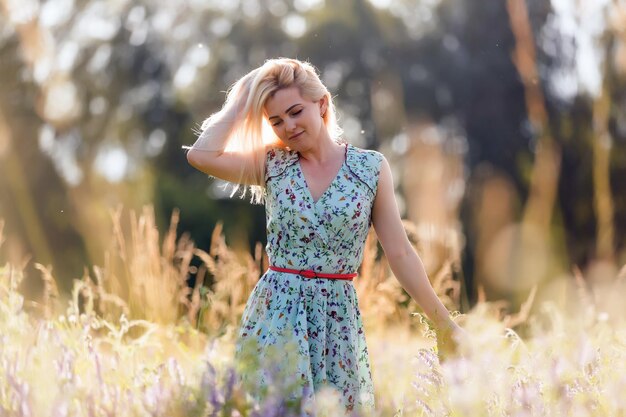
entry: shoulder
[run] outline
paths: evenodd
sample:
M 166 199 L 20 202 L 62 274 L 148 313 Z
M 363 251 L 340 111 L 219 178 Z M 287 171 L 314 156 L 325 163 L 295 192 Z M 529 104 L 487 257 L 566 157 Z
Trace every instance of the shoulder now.
M 382 163 L 385 158 L 383 154 L 377 151 L 364 149 L 348 144 L 347 162 L 351 172 L 371 190 L 374 195 L 376 194 L 377 185 Z
M 288 149 L 275 146 L 266 148 L 265 169 L 265 181 L 267 181 L 274 177 L 280 176 L 287 168 L 289 166 L 295 163 L 298 159 L 298 154 L 294 151 Z
M 381 163 L 384 158 L 383 154 L 378 151 L 374 150 L 365 149 L 357 147 L 351 144 L 348 144 L 348 160 L 354 164 L 365 164 L 370 168 L 379 167 Z

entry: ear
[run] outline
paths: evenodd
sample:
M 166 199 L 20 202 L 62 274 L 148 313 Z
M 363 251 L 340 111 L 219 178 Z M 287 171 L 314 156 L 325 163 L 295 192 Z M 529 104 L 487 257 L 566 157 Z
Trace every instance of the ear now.
M 326 95 L 325 95 L 321 97 L 319 101 L 320 110 L 320 114 L 322 117 L 325 116 L 328 106 L 328 99 Z

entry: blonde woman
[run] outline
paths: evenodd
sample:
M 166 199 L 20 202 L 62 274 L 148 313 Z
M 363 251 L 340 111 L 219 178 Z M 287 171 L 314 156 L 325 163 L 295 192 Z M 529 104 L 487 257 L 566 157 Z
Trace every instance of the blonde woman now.
M 420 259 L 407 238 L 396 203 L 390 167 L 384 156 L 379 152 L 357 148 L 342 139 L 332 98 L 313 67 L 308 63 L 293 59 L 282 58 L 269 60 L 237 81 L 230 90 L 223 108 L 204 122 L 201 135 L 188 152 L 187 159 L 193 167 L 212 176 L 231 182 L 251 193 L 252 201 L 265 204 L 267 225 L 267 250 L 270 266 L 257 283 L 246 305 L 238 335 L 237 354 L 241 354 L 244 345 L 251 343 L 259 357 L 268 356 L 272 350 L 280 352 L 284 365 L 299 383 L 297 394 L 310 401 L 323 386 L 337 390 L 346 411 L 374 407 L 374 392 L 364 331 L 353 283 L 362 260 L 364 244 L 369 229 L 372 224 L 395 276 L 435 325 L 451 334 L 464 332 L 452 320 L 431 286 Z M 259 369 L 242 376 L 248 380 L 255 380 L 258 390 L 270 383 L 267 370 Z

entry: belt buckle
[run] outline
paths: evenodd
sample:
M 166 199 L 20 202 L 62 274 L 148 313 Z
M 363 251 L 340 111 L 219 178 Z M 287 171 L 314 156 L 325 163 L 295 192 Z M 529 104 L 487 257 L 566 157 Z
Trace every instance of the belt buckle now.
M 318 278 L 318 276 L 316 272 L 311 270 L 300 270 L 298 274 L 307 278 Z

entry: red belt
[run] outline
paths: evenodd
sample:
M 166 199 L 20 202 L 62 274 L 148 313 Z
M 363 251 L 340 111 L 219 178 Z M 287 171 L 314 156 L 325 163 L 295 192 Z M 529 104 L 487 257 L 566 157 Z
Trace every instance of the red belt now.
M 283 272 L 295 274 L 300 275 L 307 278 L 326 278 L 330 279 L 351 280 L 358 275 L 357 273 L 345 274 L 332 274 L 322 273 L 316 272 L 312 270 L 300 270 L 284 268 L 273 266 L 269 266 L 269 269 L 279 272 Z

